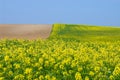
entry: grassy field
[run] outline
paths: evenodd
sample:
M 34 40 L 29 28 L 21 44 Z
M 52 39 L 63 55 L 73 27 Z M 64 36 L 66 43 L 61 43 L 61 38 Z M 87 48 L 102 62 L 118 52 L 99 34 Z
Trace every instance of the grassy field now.
M 116 27 L 112 27 L 96 26 L 82 25 L 68 24 L 55 24 L 54 23 L 53 28 L 50 38 L 56 38 L 69 39 L 80 40 L 84 41 L 82 40 L 87 41 L 85 40 L 90 41 L 93 40 L 91 41 L 98 40 L 120 40 L 120 28 Z
M 0 80 L 119 80 L 120 78 L 120 28 L 106 27 L 89 26 L 81 25 L 60 24 L 54 24 L 53 27 L 51 34 L 49 38 L 45 40 L 40 39 L 36 40 L 10 40 L 6 39 L 0 40 Z

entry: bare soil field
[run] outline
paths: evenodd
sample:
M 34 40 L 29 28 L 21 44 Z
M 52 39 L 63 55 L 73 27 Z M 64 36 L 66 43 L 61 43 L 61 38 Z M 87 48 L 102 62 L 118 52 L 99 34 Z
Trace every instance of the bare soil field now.
M 36 39 L 40 38 L 45 39 L 49 37 L 52 27 L 52 25 L 48 24 L 39 24 L 41 25 L 37 24 L 33 25 L 35 24 L 31 25 L 27 24 L 0 24 L 0 39 L 5 39 L 3 38 L 12 39 Z

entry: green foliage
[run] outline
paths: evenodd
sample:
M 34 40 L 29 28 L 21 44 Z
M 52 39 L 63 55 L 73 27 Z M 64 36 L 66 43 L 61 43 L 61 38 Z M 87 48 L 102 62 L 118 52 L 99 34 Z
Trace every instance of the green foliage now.
M 111 27 L 97 26 L 82 25 L 68 24 L 54 24 L 53 27 L 51 34 L 49 38 L 56 38 L 69 39 L 80 40 L 89 41 L 93 40 L 91 41 L 98 40 L 104 40 L 102 41 L 109 40 L 120 40 L 120 28 L 115 27 Z

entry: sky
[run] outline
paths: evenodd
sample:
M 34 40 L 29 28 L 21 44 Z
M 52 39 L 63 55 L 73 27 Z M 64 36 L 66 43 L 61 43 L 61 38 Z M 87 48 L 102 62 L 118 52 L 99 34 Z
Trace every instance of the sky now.
M 75 24 L 79 24 L 96 25 L 113 26 L 120 26 L 120 0 L 0 0 L 0 24 L 51 24 L 58 23 Z

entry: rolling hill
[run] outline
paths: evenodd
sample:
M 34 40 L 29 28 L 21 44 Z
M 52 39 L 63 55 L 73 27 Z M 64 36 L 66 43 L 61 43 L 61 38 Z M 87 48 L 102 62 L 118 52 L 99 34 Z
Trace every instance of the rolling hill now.
M 118 27 L 111 27 L 107 26 L 109 27 L 103 26 L 95 26 L 85 25 L 69 24 L 53 24 L 53 26 L 50 37 L 48 38 L 50 39 L 54 39 L 52 38 L 58 39 L 62 39 L 69 40 L 67 39 L 72 40 L 82 40 L 86 41 L 91 40 L 120 40 L 120 28 Z

